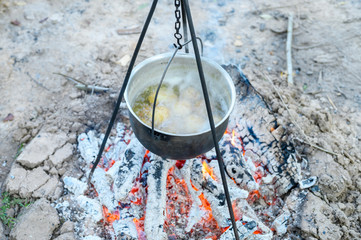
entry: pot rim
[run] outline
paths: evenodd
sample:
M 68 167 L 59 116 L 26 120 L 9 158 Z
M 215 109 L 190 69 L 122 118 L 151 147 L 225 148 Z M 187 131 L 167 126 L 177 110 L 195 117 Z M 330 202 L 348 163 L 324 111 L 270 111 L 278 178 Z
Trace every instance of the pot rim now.
M 124 97 L 128 109 L 135 118 L 145 126 L 152 130 L 152 127 L 142 121 L 134 112 L 130 104 L 128 97 L 128 89 L 129 85 L 133 78 L 136 73 L 146 65 L 158 60 L 164 59 L 168 59 L 173 55 L 172 51 L 167 53 L 159 54 L 146 59 L 138 64 L 137 66 L 133 68 L 127 87 L 125 91 Z M 219 123 L 215 125 L 215 129 L 216 128 L 221 125 L 224 121 L 228 121 L 230 115 L 234 108 L 236 95 L 234 83 L 233 83 L 232 79 L 224 68 L 222 68 L 219 64 L 214 61 L 210 59 L 205 57 L 201 57 L 201 60 L 207 62 L 221 72 L 227 81 L 227 82 L 230 87 L 231 103 L 227 112 Z M 154 131 L 162 134 L 170 136 L 185 137 L 201 135 L 211 131 L 210 127 L 205 130 L 200 132 L 186 134 L 172 133 L 167 132 L 154 128 Z M 173 58 L 180 58 L 178 57 L 187 58 L 195 58 L 195 55 L 187 53 L 179 53 Z

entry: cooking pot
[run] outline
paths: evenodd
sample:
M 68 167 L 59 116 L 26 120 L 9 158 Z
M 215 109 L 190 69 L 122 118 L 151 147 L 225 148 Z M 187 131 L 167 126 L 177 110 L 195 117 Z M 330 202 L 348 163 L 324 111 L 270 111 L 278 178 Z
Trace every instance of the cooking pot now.
M 136 66 L 133 70 L 124 96 L 129 112 L 130 123 L 136 136 L 143 146 L 155 154 L 165 158 L 182 160 L 193 158 L 212 149 L 214 145 L 210 128 L 205 130 L 189 134 L 176 134 L 163 131 L 156 128 L 154 130 L 154 138 L 152 134 L 151 126 L 143 122 L 135 113 L 132 108 L 137 97 L 148 87 L 154 85 L 158 85 L 167 64 L 173 53 L 165 53 L 148 58 Z M 202 64 L 208 91 L 211 99 L 216 97 L 225 103 L 227 111 L 222 118 L 222 120 L 215 125 L 217 141 L 221 139 L 227 127 L 229 117 L 233 109 L 235 102 L 235 89 L 231 78 L 223 68 L 212 60 L 202 57 Z M 194 86 L 200 83 L 196 61 L 194 55 L 181 53 L 178 53 L 174 58 L 166 74 L 163 84 L 168 81 L 172 81 L 172 77 L 186 76 L 188 74 L 194 75 Z M 188 118 L 185 114 L 184 118 Z

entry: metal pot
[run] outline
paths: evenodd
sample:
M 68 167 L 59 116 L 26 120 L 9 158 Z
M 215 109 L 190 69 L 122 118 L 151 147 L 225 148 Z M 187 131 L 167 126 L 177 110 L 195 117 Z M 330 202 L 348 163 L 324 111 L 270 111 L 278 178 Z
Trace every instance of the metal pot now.
M 170 133 L 155 129 L 155 138 L 152 138 L 150 126 L 141 121 L 139 117 L 135 114 L 132 108 L 137 96 L 148 86 L 158 84 L 166 66 L 172 54 L 166 52 L 165 54 L 157 55 L 146 60 L 137 65 L 133 70 L 125 93 L 125 100 L 129 110 L 130 122 L 136 136 L 143 146 L 152 152 L 164 158 L 177 159 L 189 159 L 197 156 L 210 150 L 214 147 L 210 128 L 204 131 L 190 134 L 178 134 Z M 206 83 L 210 97 L 215 96 L 220 97 L 226 104 L 228 110 L 216 127 L 217 142 L 221 139 L 227 127 L 229 116 L 233 109 L 235 102 L 235 89 L 231 78 L 225 70 L 218 64 L 206 58 L 202 58 L 202 64 L 205 76 Z M 194 73 L 194 84 L 200 84 L 195 57 L 189 54 L 178 53 L 173 60 L 169 68 L 165 78 L 164 83 L 172 79 L 172 76 L 185 76 L 185 74 Z

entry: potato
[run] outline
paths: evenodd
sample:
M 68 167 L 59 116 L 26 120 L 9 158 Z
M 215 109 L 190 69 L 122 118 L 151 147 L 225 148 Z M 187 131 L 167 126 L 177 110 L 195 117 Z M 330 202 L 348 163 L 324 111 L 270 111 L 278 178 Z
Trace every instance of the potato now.
M 200 99 L 202 92 L 193 87 L 188 87 L 181 91 L 180 95 L 180 99 L 184 99 L 189 101 L 191 102 L 195 102 Z
M 169 112 L 168 108 L 167 108 L 163 106 L 157 106 L 155 110 L 154 122 L 156 127 L 158 127 L 165 121 L 169 118 Z M 149 121 L 149 125 L 151 125 L 152 117 L 152 107 L 148 114 Z
M 168 89 L 161 88 L 158 94 L 157 101 L 157 105 L 160 103 L 164 103 L 173 101 L 177 100 L 177 95 L 170 90 Z M 154 103 L 154 102 L 156 91 L 154 91 L 148 96 L 148 100 L 151 105 L 155 104 Z
M 200 132 L 206 130 L 209 126 L 208 117 L 201 89 L 198 89 L 192 86 L 188 86 L 181 88 L 181 86 L 175 85 L 171 86 L 164 83 L 161 88 L 158 95 L 154 124 L 157 129 L 172 133 L 189 134 Z M 137 98 L 132 108 L 135 113 L 140 119 L 144 123 L 150 127 L 152 123 L 152 114 L 155 94 L 157 85 L 153 85 L 146 88 Z M 215 124 L 219 123 L 224 115 L 221 103 L 212 98 L 212 109 Z

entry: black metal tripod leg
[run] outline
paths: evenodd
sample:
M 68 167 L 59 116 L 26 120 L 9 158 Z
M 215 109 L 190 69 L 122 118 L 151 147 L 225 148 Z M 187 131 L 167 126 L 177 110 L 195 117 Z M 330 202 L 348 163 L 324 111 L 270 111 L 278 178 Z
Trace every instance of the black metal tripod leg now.
M 88 178 L 88 183 L 89 183 L 96 168 L 99 163 L 107 141 L 116 118 L 122 99 L 127 85 L 134 65 L 138 54 L 140 49 L 146 33 L 154 12 L 157 4 L 158 0 L 153 0 L 151 7 L 145 22 L 138 41 L 131 60 L 128 69 L 121 89 L 118 97 L 117 102 L 115 107 L 110 121 L 100 148 L 95 162 L 94 163 Z
M 185 9 L 185 5 L 183 1 L 184 0 L 181 0 L 181 10 L 182 16 L 183 32 L 184 42 L 185 44 L 188 40 L 187 22 L 187 18 Z M 185 52 L 188 53 L 189 53 L 189 48 L 187 44 L 185 46 Z
M 236 240 L 239 240 L 239 237 L 234 215 L 231 201 L 226 179 L 223 159 L 222 158 L 216 136 L 215 126 L 211 108 L 206 84 L 199 51 L 196 39 L 196 36 L 188 0 L 183 0 L 184 4 L 190 32 L 198 69 L 200 79 L 206 106 L 213 139 L 218 161 L 222 180 L 229 212 L 231 219 L 235 237 Z

